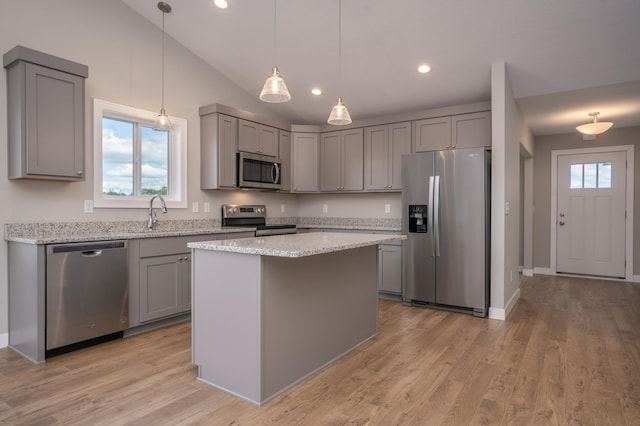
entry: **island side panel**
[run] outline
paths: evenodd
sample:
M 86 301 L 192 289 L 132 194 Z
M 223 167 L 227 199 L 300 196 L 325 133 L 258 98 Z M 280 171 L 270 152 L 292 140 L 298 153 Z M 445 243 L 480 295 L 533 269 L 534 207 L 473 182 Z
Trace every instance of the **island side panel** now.
M 260 402 L 260 256 L 193 249 L 192 280 L 193 285 L 192 310 L 193 362 L 199 366 L 199 379 L 255 403 Z
M 299 258 L 263 257 L 263 295 L 262 327 L 263 337 L 262 390 L 264 402 L 377 334 L 378 330 L 377 251 L 376 245 L 355 249 Z

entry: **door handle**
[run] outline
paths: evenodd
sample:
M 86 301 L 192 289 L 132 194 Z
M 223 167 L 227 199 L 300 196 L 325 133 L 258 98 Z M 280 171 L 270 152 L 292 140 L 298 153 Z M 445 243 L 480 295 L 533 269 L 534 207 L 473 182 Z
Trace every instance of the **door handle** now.
M 559 224 L 561 226 L 565 225 L 565 222 L 564 221 L 560 221 Z

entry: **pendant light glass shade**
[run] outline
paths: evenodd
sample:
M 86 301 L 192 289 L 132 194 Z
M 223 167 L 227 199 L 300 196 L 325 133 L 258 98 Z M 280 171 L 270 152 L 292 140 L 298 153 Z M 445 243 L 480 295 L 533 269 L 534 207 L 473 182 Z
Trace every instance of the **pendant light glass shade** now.
M 260 94 L 259 99 L 265 102 L 272 103 L 282 103 L 291 100 L 291 96 L 281 75 L 276 65 L 277 48 L 276 41 L 277 15 L 277 0 L 274 0 L 274 25 L 273 38 L 274 50 L 273 48 L 274 56 L 274 65 L 272 69 L 272 72 L 267 78 Z
M 591 123 L 581 125 L 576 127 L 579 132 L 588 135 L 598 135 L 605 132 L 613 126 L 613 122 L 600 122 L 598 118 L 599 112 L 593 112 L 588 115 L 593 118 Z
M 260 94 L 259 99 L 265 102 L 274 103 L 280 103 L 290 101 L 291 96 L 281 75 L 276 65 L 274 66 L 264 85 Z
M 171 129 L 171 124 L 169 119 L 164 108 L 162 108 L 160 113 L 156 118 L 153 125 L 153 129 L 159 131 L 167 131 Z
M 341 96 L 339 96 L 336 103 L 333 107 L 328 118 L 327 123 L 333 125 L 347 125 L 353 122 L 347 109 L 342 100 Z M 341 27 L 342 29 L 341 20 L 341 0 L 339 0 L 339 26 L 338 24 L 339 44 L 339 90 L 341 90 Z
M 351 118 L 347 109 L 343 102 L 341 97 L 338 97 L 337 102 L 333 107 L 327 122 L 332 125 L 346 125 L 352 123 Z
M 160 2 L 157 5 L 158 9 L 162 11 L 163 15 L 162 24 L 162 72 L 161 79 L 162 101 L 160 114 L 156 118 L 154 122 L 153 129 L 159 131 L 166 131 L 171 129 L 171 124 L 168 116 L 166 113 L 164 106 L 164 80 L 165 58 L 165 24 L 164 26 L 165 15 L 171 12 L 172 8 L 168 3 Z

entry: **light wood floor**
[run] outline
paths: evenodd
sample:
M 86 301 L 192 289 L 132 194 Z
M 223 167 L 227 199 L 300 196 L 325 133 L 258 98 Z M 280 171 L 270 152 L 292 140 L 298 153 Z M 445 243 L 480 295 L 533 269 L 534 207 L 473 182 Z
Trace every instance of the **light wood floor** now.
M 407 308 L 396 302 L 380 302 L 380 335 L 260 408 L 196 381 L 196 368 L 190 364 L 190 327 L 188 323 L 53 358 L 44 365 L 35 366 L 8 349 L 0 349 L 0 424 L 71 424 L 92 425 L 105 424 L 308 425 L 555 424 L 606 425 L 640 425 L 640 284 L 539 276 L 523 281 L 520 299 L 506 322 L 422 308 Z

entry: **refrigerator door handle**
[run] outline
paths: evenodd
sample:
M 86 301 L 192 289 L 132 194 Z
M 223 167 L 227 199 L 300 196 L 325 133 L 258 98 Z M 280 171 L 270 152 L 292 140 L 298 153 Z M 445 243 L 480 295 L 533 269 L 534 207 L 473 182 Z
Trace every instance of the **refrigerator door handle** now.
M 433 219 L 433 212 L 434 200 L 433 196 L 434 186 L 434 176 L 430 176 L 429 179 L 428 202 L 428 206 L 427 213 L 428 216 L 427 221 L 428 221 L 427 226 L 427 232 L 433 233 L 434 226 Z M 432 236 L 430 245 L 431 251 L 431 257 L 435 257 L 434 246 L 433 238 Z
M 440 176 L 435 176 L 435 180 L 434 184 L 433 193 L 434 202 L 433 207 L 433 230 L 435 250 L 435 256 L 438 257 L 440 256 L 439 231 L 439 216 L 440 208 L 439 210 L 440 194 L 440 190 L 439 180 Z

